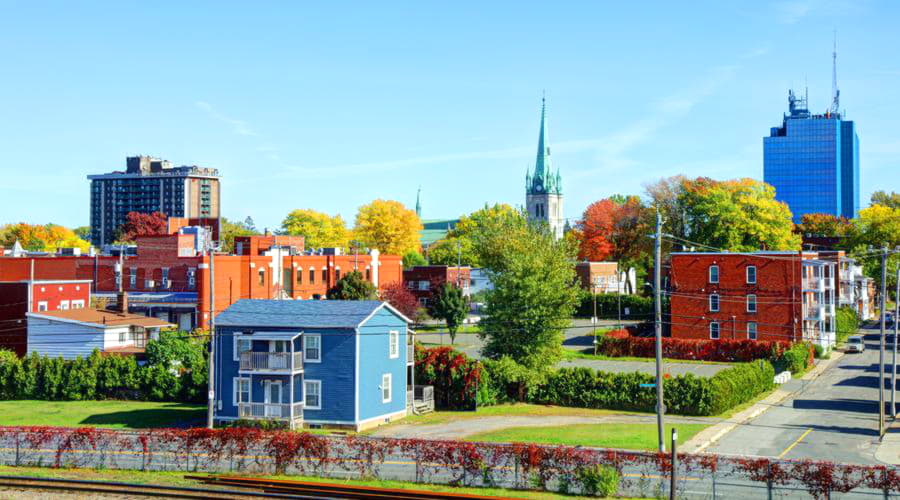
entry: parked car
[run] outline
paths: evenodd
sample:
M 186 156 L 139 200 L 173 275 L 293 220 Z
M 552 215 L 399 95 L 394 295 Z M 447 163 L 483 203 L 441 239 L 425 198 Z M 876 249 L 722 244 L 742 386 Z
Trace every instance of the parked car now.
M 862 337 L 860 336 L 851 336 L 847 339 L 846 348 L 846 352 L 857 352 L 862 353 L 865 348 Z

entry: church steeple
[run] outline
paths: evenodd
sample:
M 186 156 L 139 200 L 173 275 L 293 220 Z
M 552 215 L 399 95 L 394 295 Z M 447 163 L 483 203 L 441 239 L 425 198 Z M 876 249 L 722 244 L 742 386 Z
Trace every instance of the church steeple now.
M 421 206 L 420 201 L 421 187 L 419 186 L 417 193 L 415 209 L 416 214 L 420 219 L 421 217 Z
M 526 177 L 526 188 L 529 193 L 536 194 L 546 193 L 561 194 L 561 178 L 558 171 L 554 173 L 551 167 L 550 151 L 547 132 L 546 101 L 542 96 L 542 102 L 541 117 L 536 160 L 534 170 L 534 175 Z

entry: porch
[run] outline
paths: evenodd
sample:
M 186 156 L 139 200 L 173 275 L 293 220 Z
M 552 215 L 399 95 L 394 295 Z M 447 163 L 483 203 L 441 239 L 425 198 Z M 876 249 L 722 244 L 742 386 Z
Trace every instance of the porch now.
M 302 426 L 304 414 L 304 406 L 302 390 L 303 382 L 302 375 L 275 376 L 259 374 L 249 374 L 236 379 L 235 396 L 234 404 L 237 408 L 237 415 L 238 419 L 286 421 L 291 429 Z
M 426 413 L 434 411 L 434 391 L 433 386 L 418 385 L 414 386 L 407 386 L 406 396 L 407 406 L 407 411 L 418 413 Z

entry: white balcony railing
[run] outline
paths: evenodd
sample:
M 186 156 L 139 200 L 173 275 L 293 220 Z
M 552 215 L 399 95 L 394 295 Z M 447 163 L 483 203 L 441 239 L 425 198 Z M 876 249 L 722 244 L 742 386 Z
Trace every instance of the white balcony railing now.
M 291 353 L 287 352 L 260 352 L 244 351 L 240 353 L 240 370 L 247 371 L 284 372 L 286 373 L 302 371 L 303 367 L 302 352 Z M 293 364 L 291 361 L 293 357 Z
M 813 304 L 807 304 L 803 306 L 804 320 L 818 321 L 824 318 L 825 306 L 815 303 Z
M 239 418 L 250 419 L 291 419 L 291 408 L 293 405 L 293 419 L 301 419 L 303 415 L 303 402 L 290 404 L 268 403 L 238 403 Z
M 826 287 L 825 284 L 825 278 L 817 277 L 811 278 L 804 278 L 802 281 L 802 286 L 804 291 L 824 292 Z

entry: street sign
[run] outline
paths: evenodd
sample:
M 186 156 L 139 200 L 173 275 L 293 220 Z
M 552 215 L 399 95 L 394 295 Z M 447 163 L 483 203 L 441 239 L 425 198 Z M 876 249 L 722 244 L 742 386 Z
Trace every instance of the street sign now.
M 649 388 L 656 387 L 656 384 L 654 383 L 642 383 L 641 382 L 640 387 L 645 388 Z

